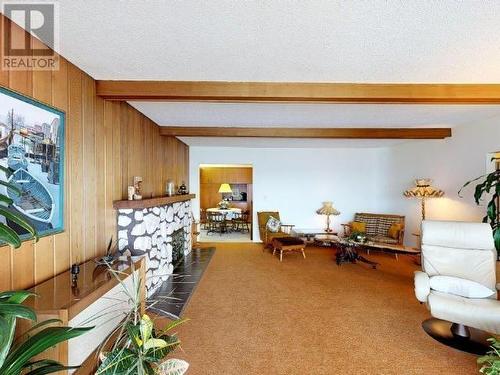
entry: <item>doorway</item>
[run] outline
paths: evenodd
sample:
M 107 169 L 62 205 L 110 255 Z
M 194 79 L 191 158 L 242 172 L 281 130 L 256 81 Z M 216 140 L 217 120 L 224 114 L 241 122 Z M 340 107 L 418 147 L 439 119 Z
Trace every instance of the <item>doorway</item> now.
M 252 232 L 253 216 L 253 169 L 251 165 L 240 165 L 202 164 L 199 169 L 200 193 L 200 229 L 199 242 L 251 242 L 253 238 Z

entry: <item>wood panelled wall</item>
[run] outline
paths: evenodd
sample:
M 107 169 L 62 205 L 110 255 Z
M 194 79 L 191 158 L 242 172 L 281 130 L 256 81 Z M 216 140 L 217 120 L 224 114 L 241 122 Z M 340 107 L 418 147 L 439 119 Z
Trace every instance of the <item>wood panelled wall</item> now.
M 111 236 L 116 237 L 116 214 L 112 207 L 112 201 L 126 198 L 128 185 L 132 184 L 133 176 L 143 176 L 143 196 L 160 195 L 164 192 L 165 181 L 170 178 L 179 184 L 183 181 L 188 182 L 188 146 L 173 137 L 159 136 L 159 126 L 126 103 L 108 101 L 96 96 L 96 85 L 93 79 L 61 56 L 59 71 L 0 71 L 0 85 L 15 90 L 66 112 L 65 163 L 65 231 L 60 234 L 44 237 L 37 244 L 26 240 L 19 249 L 14 250 L 7 246 L 0 247 L 0 290 L 27 288 L 68 269 L 73 262 L 81 262 L 103 254 Z M 24 33 L 22 29 L 16 27 L 15 32 Z M 39 42 L 33 38 L 34 44 Z

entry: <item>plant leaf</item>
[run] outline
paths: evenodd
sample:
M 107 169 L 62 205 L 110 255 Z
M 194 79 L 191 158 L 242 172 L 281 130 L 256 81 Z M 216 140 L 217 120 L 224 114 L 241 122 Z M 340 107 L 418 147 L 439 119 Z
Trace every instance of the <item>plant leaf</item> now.
M 153 348 L 157 348 L 158 349 L 163 348 L 167 346 L 167 342 L 165 340 L 156 338 L 150 338 L 149 340 L 145 342 L 143 346 L 144 350 L 148 350 Z
M 11 183 L 5 182 L 7 181 L 0 180 L 0 185 L 4 186 L 18 196 L 22 194 L 21 190 L 15 185 Z
M 12 172 L 9 168 L 5 167 L 0 165 L 0 171 L 3 171 L 5 174 L 7 178 L 11 176 Z
M 138 355 L 131 350 L 127 348 L 122 348 L 120 349 L 116 349 L 106 355 L 106 359 L 102 362 L 95 374 L 98 375 L 120 375 L 129 373 L 133 373 L 137 368 L 137 359 Z
M 36 230 L 29 222 L 19 215 L 14 213 L 10 211 L 4 207 L 0 206 L 0 215 L 1 215 L 10 220 L 16 223 L 25 229 L 29 232 L 31 236 L 35 238 L 35 240 L 38 240 L 38 238 Z
M 9 316 L 36 321 L 36 315 L 34 311 L 29 307 L 20 304 L 4 302 L 0 302 L 0 314 L 7 317 Z
M 14 350 L 10 352 L 5 361 L 4 366 L 0 369 L 0 373 L 7 375 L 15 375 L 19 374 L 29 361 L 34 357 L 45 351 L 47 349 L 58 344 L 59 343 L 81 335 L 92 329 L 93 327 L 78 328 L 64 327 L 48 327 L 30 337 L 22 343 Z
M 28 297 L 32 296 L 36 296 L 36 293 L 31 292 L 22 290 L 18 291 L 9 291 L 1 292 L 0 295 L 0 301 L 5 302 L 3 300 L 7 299 L 7 302 L 14 303 L 19 303 L 17 304 L 24 302 Z
M 19 248 L 21 245 L 21 241 L 19 235 L 12 229 L 6 225 L 2 223 L 0 223 L 0 241 L 3 241 L 12 246 L 15 248 Z
M 178 359 L 170 358 L 172 359 L 167 359 L 166 361 L 162 362 L 158 369 L 159 374 L 164 375 L 181 375 L 185 374 L 189 367 L 189 365 L 186 361 Z
M 76 369 L 81 366 L 65 366 L 58 362 L 53 360 L 45 359 L 25 364 L 25 368 L 29 368 L 31 370 L 25 374 L 28 375 L 43 375 L 71 369 Z

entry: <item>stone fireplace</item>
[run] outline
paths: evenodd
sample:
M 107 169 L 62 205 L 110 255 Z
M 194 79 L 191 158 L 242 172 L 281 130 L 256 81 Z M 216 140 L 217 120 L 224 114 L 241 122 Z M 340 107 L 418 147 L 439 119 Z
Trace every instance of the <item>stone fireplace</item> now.
M 182 201 L 163 204 L 161 200 L 154 203 L 160 203 L 151 207 L 123 208 L 118 208 L 118 250 L 122 253 L 129 250 L 133 256 L 146 256 L 146 285 L 148 297 L 152 295 L 173 272 L 175 265 L 183 259 L 191 250 L 191 226 L 192 222 L 191 207 L 191 202 L 189 198 Z M 153 198 L 145 201 L 152 201 L 160 198 Z

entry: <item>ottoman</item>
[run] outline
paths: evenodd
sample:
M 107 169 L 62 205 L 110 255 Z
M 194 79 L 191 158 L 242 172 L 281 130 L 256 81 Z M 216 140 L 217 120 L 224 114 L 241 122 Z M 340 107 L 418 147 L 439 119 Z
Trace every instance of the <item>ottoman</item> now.
M 301 252 L 304 258 L 306 258 L 304 250 L 305 246 L 305 241 L 297 237 L 284 237 L 280 238 L 274 238 L 272 242 L 273 248 L 273 256 L 277 250 L 280 252 L 280 261 L 282 261 L 283 253 L 287 251 L 297 251 Z

